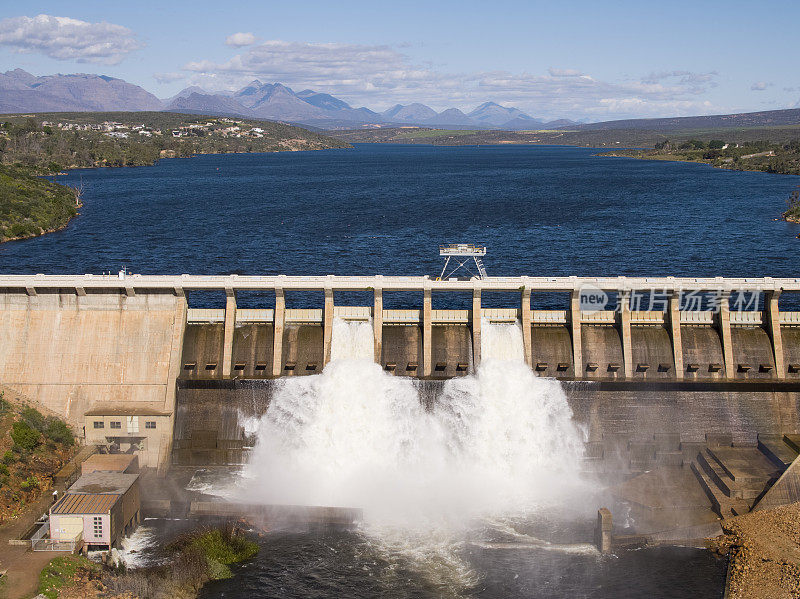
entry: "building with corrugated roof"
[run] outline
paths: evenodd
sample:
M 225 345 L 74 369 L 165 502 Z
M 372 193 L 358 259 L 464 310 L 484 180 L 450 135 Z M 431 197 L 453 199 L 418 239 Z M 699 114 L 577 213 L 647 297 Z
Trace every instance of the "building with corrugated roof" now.
M 133 531 L 140 521 L 140 509 L 139 474 L 96 471 L 82 475 L 50 509 L 50 538 L 56 540 L 71 540 L 81 533 L 84 545 L 88 550 L 109 549 L 118 543 L 120 539 Z

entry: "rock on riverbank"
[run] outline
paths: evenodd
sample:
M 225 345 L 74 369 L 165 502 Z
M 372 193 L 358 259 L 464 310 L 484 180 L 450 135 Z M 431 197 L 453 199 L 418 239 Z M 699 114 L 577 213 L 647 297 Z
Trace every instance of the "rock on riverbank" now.
M 713 549 L 730 557 L 726 595 L 729 599 L 779 599 L 800 597 L 800 502 L 769 510 L 757 511 L 723 521 L 722 526 L 724 534 L 713 541 Z

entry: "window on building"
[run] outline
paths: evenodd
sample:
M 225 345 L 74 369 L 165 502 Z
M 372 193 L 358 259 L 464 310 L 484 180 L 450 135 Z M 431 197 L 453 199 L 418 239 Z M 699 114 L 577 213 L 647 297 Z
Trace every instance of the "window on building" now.
M 155 429 L 156 427 L 156 421 L 146 421 L 145 424 L 145 428 L 148 429 Z
M 96 538 L 102 538 L 103 534 L 103 526 L 102 517 L 93 517 L 93 533 Z
M 110 422 L 110 428 L 113 429 L 121 429 L 121 421 L 114 421 Z
M 102 421 L 94 421 L 93 425 L 94 429 L 103 429 L 104 427 L 104 422 Z

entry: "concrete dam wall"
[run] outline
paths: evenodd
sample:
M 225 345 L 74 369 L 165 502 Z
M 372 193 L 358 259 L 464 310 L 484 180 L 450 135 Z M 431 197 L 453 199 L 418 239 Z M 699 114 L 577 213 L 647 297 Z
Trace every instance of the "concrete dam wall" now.
M 175 381 L 180 371 L 181 347 L 186 316 L 185 298 L 162 292 L 140 294 L 84 290 L 45 289 L 31 290 L 6 290 L 0 294 L 0 383 L 63 417 L 83 435 L 84 419 L 88 411 L 100 409 L 134 417 L 141 415 L 170 416 L 174 411 Z M 168 454 L 171 429 L 167 426 L 154 437 L 146 453 L 152 454 L 153 461 Z
M 174 453 L 177 463 L 193 462 L 192 450 L 234 451 L 210 461 L 232 463 L 246 444 L 242 414 L 261 415 L 266 408 L 274 380 L 319 374 L 331 358 L 331 336 L 334 319 L 372 323 L 375 362 L 388 374 L 418 380 L 426 401 L 435 401 L 443 381 L 471 374 L 481 362 L 481 323 L 519 323 L 526 362 L 537 375 L 564 380 L 576 416 L 588 429 L 591 443 L 607 442 L 609 436 L 677 434 L 692 440 L 724 430 L 750 442 L 759 433 L 796 432 L 798 391 L 800 387 L 800 313 L 779 310 L 781 294 L 800 292 L 800 279 L 596 279 L 527 277 L 437 281 L 424 277 L 353 277 L 51 276 L 0 276 L 0 382 L 64 416 L 88 442 L 108 443 L 144 453 L 143 464 L 164 465 Z M 586 309 L 581 294 L 586 285 L 618 296 L 616 308 Z M 456 292 L 471 297 L 471 310 L 434 310 L 431 295 Z M 382 307 L 385 293 L 418 291 L 420 308 L 397 310 Z M 274 307 L 240 309 L 237 299 L 240 290 L 274 293 Z M 287 305 L 285 293 L 290 290 L 319 291 L 320 308 L 298 309 Z M 188 309 L 186 293 L 217 290 L 225 307 Z M 636 310 L 635 294 L 660 289 L 667 297 L 661 309 Z M 722 298 L 716 311 L 694 309 L 681 299 L 696 293 L 712 293 Z M 367 306 L 342 306 L 335 301 L 339 291 L 368 291 L 374 300 Z M 759 295 L 755 310 L 735 311 L 729 297 L 738 289 Z M 536 310 L 539 293 L 562 294 L 564 310 Z M 518 294 L 518 308 L 491 308 L 494 292 Z
M 673 459 L 681 444 L 693 450 L 711 438 L 729 438 L 728 443 L 755 446 L 760 436 L 774 436 L 800 432 L 800 388 L 782 391 L 771 389 L 767 386 L 682 384 L 668 389 L 651 388 L 591 381 L 562 382 L 575 420 L 586 431 L 588 458 L 614 457 L 614 468 L 622 472 L 638 472 L 657 466 L 660 459 Z M 281 380 L 182 380 L 178 383 L 173 461 L 176 466 L 242 464 L 256 439 L 252 436 L 254 423 L 265 413 L 275 393 L 280 390 Z M 417 381 L 418 392 L 430 408 L 442 398 L 446 381 Z M 674 447 L 670 456 L 659 456 L 654 446 L 658 439 L 672 439 Z M 637 456 L 636 451 L 645 448 L 644 453 Z

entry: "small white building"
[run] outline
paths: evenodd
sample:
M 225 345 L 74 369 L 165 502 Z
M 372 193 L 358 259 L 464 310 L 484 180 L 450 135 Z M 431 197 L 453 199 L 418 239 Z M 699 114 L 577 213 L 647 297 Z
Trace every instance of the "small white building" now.
M 56 541 L 71 541 L 82 537 L 83 544 L 88 550 L 109 549 L 117 544 L 121 538 L 133 532 L 140 520 L 140 497 L 138 479 L 140 475 L 115 472 L 104 472 L 97 471 L 82 475 L 68 490 L 66 494 L 50 508 L 50 538 Z

